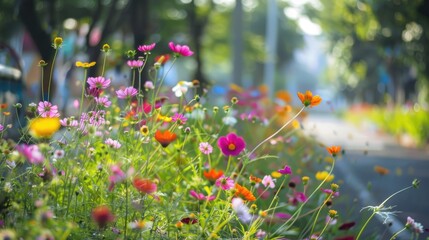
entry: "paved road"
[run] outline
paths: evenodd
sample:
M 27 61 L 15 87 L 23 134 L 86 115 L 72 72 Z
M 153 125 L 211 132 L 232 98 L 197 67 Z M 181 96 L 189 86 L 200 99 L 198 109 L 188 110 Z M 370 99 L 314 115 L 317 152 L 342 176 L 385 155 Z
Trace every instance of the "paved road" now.
M 421 181 L 419 189 L 411 189 L 397 195 L 387 202 L 385 206 L 397 206 L 391 211 L 402 211 L 389 219 L 391 226 L 381 224 L 382 219 L 378 217 L 372 220 L 367 232 L 377 229 L 381 234 L 376 239 L 389 239 L 393 233 L 403 227 L 407 217 L 410 216 L 427 228 L 429 227 L 429 153 L 427 152 L 400 147 L 391 137 L 381 135 L 367 129 L 360 129 L 337 118 L 331 114 L 315 113 L 311 112 L 303 124 L 306 134 L 314 137 L 326 145 L 340 145 L 346 150 L 346 154 L 338 160 L 334 171 L 337 180 L 344 181 L 341 188 L 344 204 L 351 211 L 350 220 L 360 220 L 365 213 L 358 211 L 365 206 L 377 206 L 393 193 L 410 185 L 415 177 Z M 389 169 L 389 174 L 382 176 L 374 171 L 375 164 Z M 408 233 L 404 232 L 397 239 L 410 239 Z M 429 237 L 429 233 L 423 233 L 419 239 L 425 239 Z M 349 208 L 355 204 L 356 208 Z

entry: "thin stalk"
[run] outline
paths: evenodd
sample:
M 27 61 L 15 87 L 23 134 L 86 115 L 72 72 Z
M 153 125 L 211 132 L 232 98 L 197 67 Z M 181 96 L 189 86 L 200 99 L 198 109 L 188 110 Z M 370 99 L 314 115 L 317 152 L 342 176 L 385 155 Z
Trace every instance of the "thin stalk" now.
M 50 98 L 50 91 L 52 79 L 54 66 L 55 64 L 57 54 L 58 50 L 59 49 L 55 49 L 55 51 L 51 67 L 50 71 L 50 75 L 48 85 L 48 99 L 47 99 L 49 102 Z M 43 89 L 43 86 L 42 87 Z
M 83 107 L 84 99 L 85 88 L 86 84 L 87 72 L 87 68 L 84 68 L 84 79 L 82 83 L 82 90 L 81 97 L 80 106 L 79 115 L 77 116 L 81 116 Z
M 44 92 L 43 88 L 44 84 L 44 67 L 41 67 L 41 87 L 42 101 L 46 100 L 44 98 Z
M 101 76 L 104 76 L 105 66 L 106 65 L 107 53 L 105 53 L 104 56 L 103 60 L 103 64 L 102 69 Z
M 397 239 L 395 238 L 402 232 L 407 229 L 405 226 L 404 228 L 398 231 L 393 235 L 392 236 L 390 239 L 391 240 Z
M 332 219 L 331 217 L 325 225 L 318 237 L 318 239 L 321 239 L 321 237 L 324 232 L 327 228 L 327 227 L 330 223 L 332 220 Z M 311 237 L 311 234 L 310 235 Z
M 317 222 L 317 220 L 320 214 L 321 210 L 323 207 L 331 197 L 332 196 L 332 192 L 331 194 L 329 194 L 327 198 L 326 197 L 326 201 L 325 199 L 322 204 L 319 208 L 317 212 L 316 216 L 311 229 L 310 234 L 311 235 L 314 231 L 315 226 Z

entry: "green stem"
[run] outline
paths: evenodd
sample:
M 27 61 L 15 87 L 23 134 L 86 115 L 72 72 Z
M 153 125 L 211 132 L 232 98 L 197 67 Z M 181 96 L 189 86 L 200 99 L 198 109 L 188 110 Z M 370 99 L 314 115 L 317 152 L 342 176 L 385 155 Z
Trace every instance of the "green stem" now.
M 80 105 L 79 116 L 78 114 L 79 118 L 81 116 L 84 102 L 84 96 L 86 83 L 87 73 L 87 68 L 85 68 L 84 71 L 84 79 L 82 83 L 82 87 L 81 98 Z
M 330 223 L 332 219 L 331 217 L 325 225 L 318 237 L 318 239 L 320 239 L 322 235 L 327 228 L 327 227 Z M 311 237 L 311 234 L 310 235 Z
M 317 220 L 320 214 L 321 210 L 326 203 L 330 198 L 332 196 L 332 192 L 331 194 L 329 194 L 327 198 L 326 197 L 326 201 L 325 199 L 322 204 L 319 208 L 318 210 L 314 221 L 310 232 L 310 236 L 313 233 L 315 226 L 317 222 Z
M 135 69 L 132 69 L 133 76 L 132 79 L 132 85 L 130 86 L 134 87 L 135 79 Z
M 44 98 L 44 92 L 43 88 L 44 84 L 44 67 L 41 67 L 41 85 L 42 101 L 46 100 Z
M 363 226 L 360 230 L 356 238 L 356 240 L 358 240 L 363 232 L 363 231 L 366 227 L 369 222 L 374 216 L 376 213 L 376 211 L 373 211 L 373 212 L 367 220 Z
M 405 226 L 404 228 L 396 232 L 390 239 L 391 240 L 392 240 L 396 239 L 397 235 L 398 235 L 402 232 L 407 229 Z
M 104 76 L 105 66 L 107 57 L 107 53 L 105 53 L 104 56 L 102 69 L 101 76 Z
M 47 99 L 49 102 L 50 98 L 50 89 L 52 80 L 53 72 L 54 67 L 55 63 L 58 50 L 56 48 L 55 51 L 51 67 L 50 71 L 50 75 L 48 85 L 48 99 Z M 43 86 L 42 87 L 43 89 Z
M 125 191 L 126 195 L 125 204 L 125 215 L 124 232 L 124 239 L 127 239 L 127 229 L 128 213 L 128 182 L 125 183 L 126 188 Z

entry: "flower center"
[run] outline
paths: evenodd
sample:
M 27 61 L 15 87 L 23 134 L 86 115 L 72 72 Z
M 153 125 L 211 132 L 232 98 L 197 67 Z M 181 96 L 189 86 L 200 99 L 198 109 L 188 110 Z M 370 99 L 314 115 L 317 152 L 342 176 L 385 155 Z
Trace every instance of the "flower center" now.
M 235 144 L 231 143 L 228 145 L 228 149 L 232 151 L 236 149 L 236 148 Z

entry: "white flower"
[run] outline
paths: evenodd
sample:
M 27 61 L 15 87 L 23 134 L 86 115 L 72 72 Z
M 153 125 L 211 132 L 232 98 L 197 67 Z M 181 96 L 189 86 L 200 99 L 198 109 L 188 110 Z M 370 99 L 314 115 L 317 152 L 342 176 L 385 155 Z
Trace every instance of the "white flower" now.
M 193 86 L 192 82 L 180 81 L 179 81 L 176 86 L 173 87 L 172 90 L 175 94 L 176 97 L 180 97 L 188 92 L 188 88 Z
M 250 223 L 252 220 L 253 216 L 249 213 L 249 209 L 244 203 L 243 199 L 239 198 L 233 198 L 232 201 L 232 207 L 240 221 L 244 223 Z
M 237 123 L 237 119 L 231 116 L 227 116 L 223 118 L 222 117 L 222 122 L 226 125 L 231 126 L 235 125 Z

